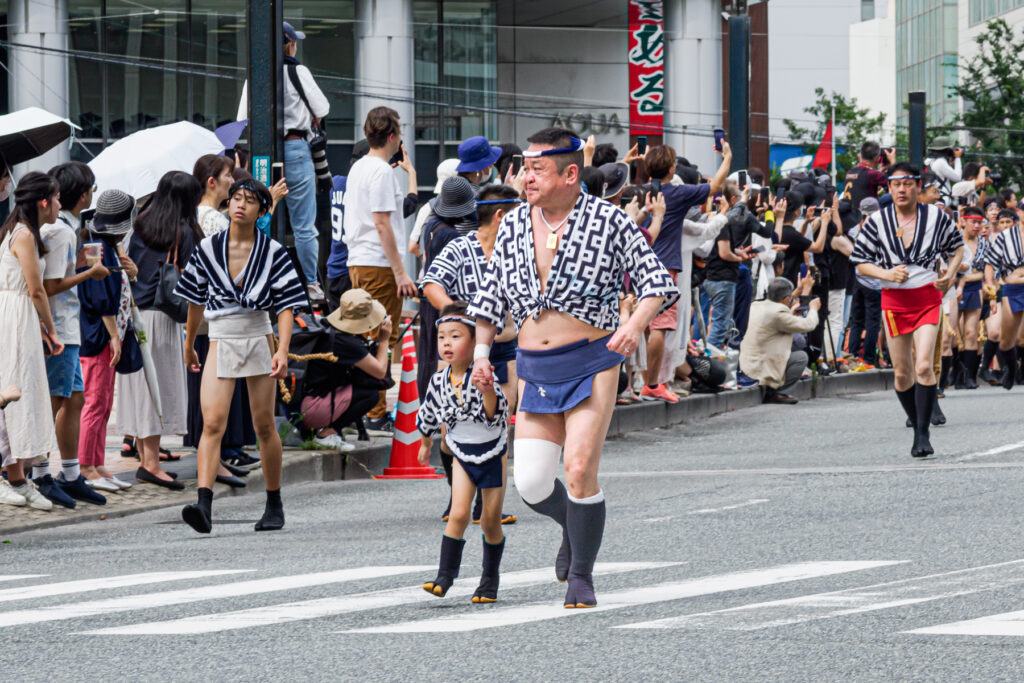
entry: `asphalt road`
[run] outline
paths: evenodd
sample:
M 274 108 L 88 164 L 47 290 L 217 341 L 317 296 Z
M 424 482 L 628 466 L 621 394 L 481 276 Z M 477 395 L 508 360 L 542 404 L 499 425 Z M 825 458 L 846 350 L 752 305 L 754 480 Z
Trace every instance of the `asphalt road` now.
M 257 495 L 216 502 L 214 534 L 201 538 L 179 523 L 177 509 L 13 536 L 0 549 L 0 670 L 5 680 L 621 680 L 1021 680 L 1024 672 L 1024 570 L 1024 423 L 1024 390 L 985 389 L 953 393 L 942 403 L 951 422 L 932 434 L 938 457 L 918 462 L 909 457 L 910 434 L 892 393 L 745 410 L 692 425 L 609 440 L 601 468 L 609 515 L 595 610 L 562 610 L 563 587 L 554 581 L 552 566 L 558 538 L 554 525 L 533 513 L 510 490 L 505 509 L 521 517 L 508 531 L 500 600 L 496 605 L 471 605 L 481 555 L 478 530 L 470 529 L 462 574 L 468 586 L 441 601 L 417 587 L 434 576 L 446 491 L 443 481 L 369 481 L 286 488 L 287 527 L 282 533 L 256 534 L 251 530 L 263 503 Z

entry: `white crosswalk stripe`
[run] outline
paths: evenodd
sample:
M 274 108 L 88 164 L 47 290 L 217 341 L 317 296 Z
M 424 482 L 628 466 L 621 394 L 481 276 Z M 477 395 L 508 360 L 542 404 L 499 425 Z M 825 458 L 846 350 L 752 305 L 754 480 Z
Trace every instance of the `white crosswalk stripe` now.
M 949 623 L 907 631 L 903 633 L 914 634 L 939 635 L 993 636 L 1016 637 L 1024 637 L 1024 610 L 987 616 L 980 618 Z
M 737 572 L 603 593 L 598 592 L 599 605 L 589 609 L 566 609 L 561 605 L 548 602 L 462 613 L 452 616 L 346 631 L 350 633 L 416 633 L 461 632 L 515 625 L 619 609 L 647 604 L 802 580 L 898 564 L 898 561 L 839 561 L 835 562 L 804 562 L 756 570 Z
M 327 572 L 278 577 L 157 593 L 149 593 L 131 596 L 62 604 L 8 612 L 0 612 L 0 627 L 5 627 L 93 616 L 176 605 L 223 598 L 260 594 L 333 583 L 370 579 L 432 569 L 426 566 L 373 566 Z
M 1024 583 L 1024 560 L 1007 562 L 836 591 L 808 595 L 786 599 L 755 603 L 732 608 L 617 626 L 628 629 L 661 629 L 692 628 L 738 630 L 755 630 L 906 606 L 979 592 L 1004 588 Z
M 40 578 L 44 578 L 50 575 L 42 574 L 26 574 L 24 575 L 0 575 L 0 581 L 13 581 L 29 579 Z
M 64 595 L 85 592 L 183 580 L 203 578 L 255 570 L 212 570 L 205 571 L 152 572 L 48 584 L 40 584 L 0 590 L 0 602 Z
M 382 609 L 432 600 L 417 584 L 416 586 L 280 604 L 257 608 L 205 615 L 169 621 L 135 624 L 85 632 L 94 635 L 187 634 L 208 633 L 260 626 L 268 626 L 369 610 Z M 501 574 L 501 590 L 553 583 L 553 571 L 551 567 L 505 573 Z M 606 575 L 675 566 L 683 563 L 663 562 L 638 562 L 634 563 L 598 563 L 595 567 L 595 575 Z M 479 579 L 474 577 L 457 580 L 445 600 L 464 598 L 471 595 Z M 435 567 L 409 568 L 425 572 L 432 571 Z

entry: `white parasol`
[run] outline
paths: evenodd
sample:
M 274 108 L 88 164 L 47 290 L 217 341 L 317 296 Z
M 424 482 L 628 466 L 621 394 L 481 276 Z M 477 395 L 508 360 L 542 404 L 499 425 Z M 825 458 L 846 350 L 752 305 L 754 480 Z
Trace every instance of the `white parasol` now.
M 161 177 L 169 171 L 182 171 L 191 173 L 197 159 L 204 154 L 221 154 L 224 150 L 223 144 L 214 132 L 190 122 L 183 121 L 139 131 L 117 141 L 105 149 L 88 164 L 96 176 L 97 191 L 94 195 L 94 203 L 102 191 L 109 189 L 118 189 L 126 192 L 138 200 L 154 192 Z

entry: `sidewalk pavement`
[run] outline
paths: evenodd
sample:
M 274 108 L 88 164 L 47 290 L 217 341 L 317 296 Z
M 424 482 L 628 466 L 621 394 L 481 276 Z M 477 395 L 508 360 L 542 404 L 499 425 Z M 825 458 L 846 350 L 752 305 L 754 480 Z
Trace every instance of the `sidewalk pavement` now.
M 162 442 L 171 452 L 182 456 L 178 462 L 163 463 L 166 470 L 176 472 L 186 487 L 183 491 L 172 491 L 152 484 L 136 482 L 134 474 L 139 464 L 136 459 L 120 457 L 122 435 L 107 431 L 107 467 L 119 478 L 134 483 L 131 488 L 115 493 L 104 493 L 108 503 L 102 507 L 80 502 L 73 511 L 56 505 L 50 512 L 0 504 L 0 540 L 13 533 L 124 516 L 155 509 L 184 505 L 195 500 L 196 457 L 194 448 L 183 448 L 181 437 L 166 437 Z M 722 413 L 761 405 L 763 388 L 755 386 L 716 394 L 696 394 L 682 399 L 676 404 L 645 402 L 616 407 L 608 433 L 610 439 L 635 431 L 643 431 L 691 422 Z M 294 447 L 284 448 L 282 481 L 285 486 L 306 482 L 372 478 L 387 465 L 391 446 L 391 437 L 371 437 L 370 442 L 355 442 L 355 434 L 346 435 L 346 440 L 357 444 L 357 449 L 347 453 L 325 450 L 310 451 Z M 875 370 L 862 373 L 851 373 L 801 381 L 792 394 L 799 399 L 832 398 L 892 388 L 892 370 Z M 248 475 L 246 489 L 235 489 L 219 483 L 214 486 L 214 496 L 243 495 L 264 490 L 262 473 L 257 468 Z M 60 469 L 59 458 L 51 457 L 51 469 L 55 475 Z M 397 387 L 389 392 L 389 407 L 397 397 Z M 258 451 L 254 448 L 246 451 L 254 457 L 258 457 Z

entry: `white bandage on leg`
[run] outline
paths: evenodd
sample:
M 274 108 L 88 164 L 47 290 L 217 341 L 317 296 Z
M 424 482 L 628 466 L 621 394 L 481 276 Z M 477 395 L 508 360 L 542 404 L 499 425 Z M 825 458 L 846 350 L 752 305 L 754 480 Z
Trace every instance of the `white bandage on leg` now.
M 597 504 L 606 500 L 602 489 L 596 494 L 592 496 L 584 498 L 576 498 L 569 494 L 568 499 L 572 502 L 581 505 L 586 505 Z
M 523 438 L 514 440 L 514 481 L 519 494 L 527 503 L 537 504 L 549 497 L 553 491 L 562 449 L 559 444 L 541 439 Z

